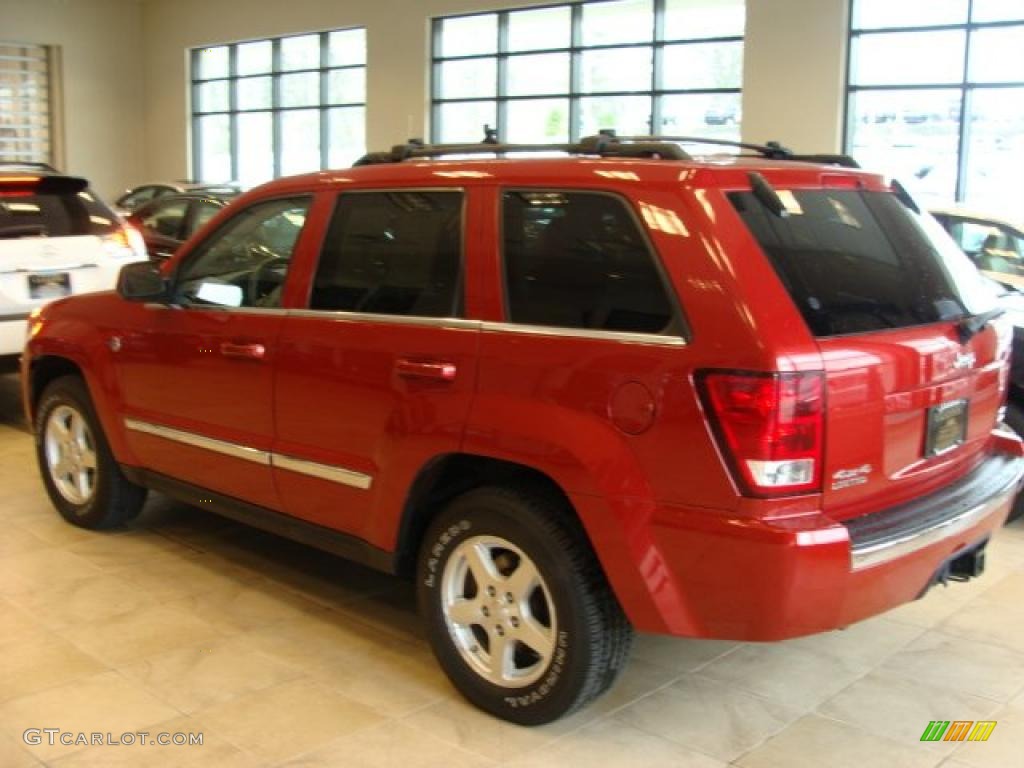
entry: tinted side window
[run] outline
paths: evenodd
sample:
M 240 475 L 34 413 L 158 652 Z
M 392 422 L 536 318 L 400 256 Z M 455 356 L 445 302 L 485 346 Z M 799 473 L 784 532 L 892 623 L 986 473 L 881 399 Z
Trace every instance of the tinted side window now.
M 328 230 L 314 282 L 310 304 L 313 309 L 333 310 L 413 316 L 444 317 L 456 314 L 460 271 L 462 231 L 462 192 L 397 191 L 393 192 L 353 193 L 341 195 Z
M 191 224 L 190 231 L 186 234 L 190 235 L 201 228 L 221 210 L 222 206 L 206 201 L 197 201 L 194 205 L 193 219 Z
M 649 247 L 637 223 L 622 200 L 607 194 L 545 191 L 513 191 L 503 196 L 504 260 L 510 320 L 518 323 L 625 332 L 659 333 L 667 330 L 673 321 L 672 304 Z
M 178 280 L 177 297 L 183 304 L 197 306 L 278 307 L 295 243 L 304 225 L 309 205 L 308 198 L 291 198 L 258 203 L 239 212 L 196 248 L 181 271 Z

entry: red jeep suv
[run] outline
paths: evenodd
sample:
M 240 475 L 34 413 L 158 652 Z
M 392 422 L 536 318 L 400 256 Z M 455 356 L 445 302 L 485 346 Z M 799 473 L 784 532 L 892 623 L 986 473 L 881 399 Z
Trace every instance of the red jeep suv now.
M 633 630 L 691 637 L 774 640 L 842 627 L 921 596 L 932 584 L 979 575 L 986 541 L 1003 521 L 1024 472 L 1021 442 L 1001 426 L 1011 333 L 969 261 L 900 186 L 826 156 L 798 157 L 777 146 L 740 145 L 745 155 L 693 157 L 680 139 L 599 136 L 559 146 L 409 144 L 365 157 L 355 168 L 280 179 L 237 198 L 164 264 L 125 266 L 117 291 L 57 301 L 34 314 L 22 363 L 25 403 L 35 430 L 41 474 L 53 503 L 68 521 L 90 529 L 118 525 L 139 512 L 148 488 L 416 581 L 424 623 L 440 663 L 462 694 L 488 712 L 524 725 L 547 722 L 583 706 L 607 689 L 627 660 Z

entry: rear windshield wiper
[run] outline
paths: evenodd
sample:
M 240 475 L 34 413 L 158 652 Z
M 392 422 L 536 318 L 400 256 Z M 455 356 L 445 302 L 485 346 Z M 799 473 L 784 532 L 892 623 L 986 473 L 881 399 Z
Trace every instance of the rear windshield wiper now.
M 47 227 L 42 224 L 20 224 L 22 225 L 0 226 L 0 238 L 15 238 L 39 236 L 45 236 L 48 232 Z
M 956 326 L 959 339 L 962 345 L 982 330 L 993 320 L 1003 315 L 1006 311 L 1000 308 L 996 308 L 976 315 L 967 315 L 958 320 Z

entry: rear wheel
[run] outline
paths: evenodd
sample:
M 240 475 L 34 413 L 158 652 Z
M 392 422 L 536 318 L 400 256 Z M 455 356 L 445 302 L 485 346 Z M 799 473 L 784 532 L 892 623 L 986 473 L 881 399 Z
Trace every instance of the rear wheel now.
M 579 709 L 609 688 L 626 661 L 633 633 L 582 533 L 564 518 L 558 502 L 543 496 L 495 487 L 475 489 L 454 500 L 433 522 L 423 542 L 418 569 L 418 597 L 435 655 L 456 687 L 472 703 L 491 714 L 526 726 L 546 723 Z
M 45 486 L 51 501 L 65 519 L 81 527 L 97 529 L 113 527 L 127 522 L 138 514 L 145 500 L 146 491 L 126 479 L 111 452 L 97 419 L 85 384 L 78 376 L 64 376 L 50 383 L 43 392 L 36 415 L 35 436 L 37 459 Z

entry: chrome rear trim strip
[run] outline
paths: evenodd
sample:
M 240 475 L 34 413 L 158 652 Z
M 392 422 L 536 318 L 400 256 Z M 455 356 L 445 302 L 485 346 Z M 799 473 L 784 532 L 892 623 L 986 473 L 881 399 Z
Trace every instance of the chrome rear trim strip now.
M 601 329 L 569 328 L 501 322 L 485 321 L 481 323 L 483 331 L 541 336 L 603 340 L 625 343 L 672 347 L 684 347 L 688 343 L 681 337 L 647 333 L 600 330 Z
M 1003 505 L 1010 501 L 1016 493 L 1017 485 L 1015 481 L 1010 487 L 1004 488 L 1001 492 L 954 517 L 950 518 L 922 531 L 907 535 L 898 539 L 887 540 L 873 545 L 861 547 L 854 546 L 851 551 L 851 567 L 855 571 L 882 564 L 903 557 L 944 539 L 955 536 L 970 529 L 994 513 Z
M 364 490 L 368 490 L 372 483 L 372 477 L 362 473 L 339 467 L 327 465 L 278 454 L 272 454 L 272 465 L 278 468 Z
M 134 419 L 125 419 L 126 429 L 147 434 L 240 459 L 263 465 L 271 465 L 271 454 L 265 451 L 187 432 Z

